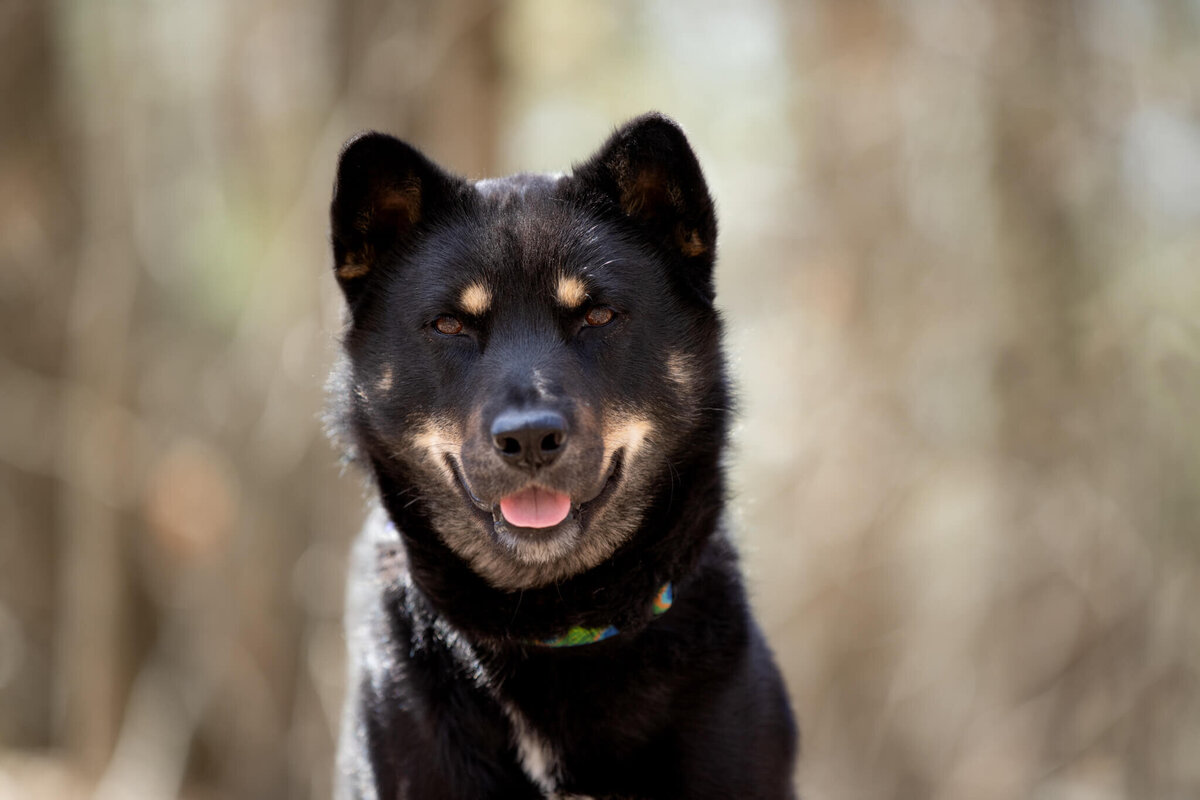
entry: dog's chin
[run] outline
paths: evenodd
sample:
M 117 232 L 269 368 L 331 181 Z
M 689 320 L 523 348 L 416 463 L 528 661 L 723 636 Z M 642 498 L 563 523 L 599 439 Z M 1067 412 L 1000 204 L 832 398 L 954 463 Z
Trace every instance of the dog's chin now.
M 578 511 L 573 508 L 571 513 L 561 522 L 551 527 L 534 529 L 512 525 L 499 514 L 491 522 L 494 541 L 503 548 L 516 560 L 528 565 L 547 565 L 569 557 L 583 533 Z
M 601 514 L 621 482 L 623 460 L 621 451 L 613 456 L 597 491 L 593 488 L 590 499 L 579 502 L 573 500 L 568 515 L 555 525 L 536 528 L 518 526 L 506 519 L 500 508 L 499 502 L 491 504 L 481 500 L 471 488 L 459 464 L 451 460 L 450 465 L 458 480 L 465 512 L 472 514 L 489 534 L 495 546 L 507 556 L 520 564 L 530 567 L 561 565 L 571 561 L 592 520 Z

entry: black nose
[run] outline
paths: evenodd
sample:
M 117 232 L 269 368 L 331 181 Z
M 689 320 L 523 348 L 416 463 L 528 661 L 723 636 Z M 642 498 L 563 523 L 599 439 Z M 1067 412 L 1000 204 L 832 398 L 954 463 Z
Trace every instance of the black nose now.
M 515 465 L 534 469 L 548 465 L 554 461 L 563 450 L 567 439 L 567 422 L 563 415 L 555 411 L 543 409 L 525 410 L 510 410 L 502 411 L 494 420 L 490 430 L 496 451 L 506 460 Z

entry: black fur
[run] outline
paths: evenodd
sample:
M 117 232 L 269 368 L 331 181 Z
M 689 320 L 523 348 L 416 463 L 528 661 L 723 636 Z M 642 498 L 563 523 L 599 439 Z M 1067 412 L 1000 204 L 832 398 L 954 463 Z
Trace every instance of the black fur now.
M 730 401 L 713 298 L 716 218 L 699 165 L 679 127 L 660 115 L 645 115 L 618 130 L 597 154 L 564 177 L 521 175 L 473 184 L 446 173 L 408 145 L 381 134 L 365 134 L 343 150 L 331 212 L 335 268 L 348 304 L 348 325 L 334 403 L 339 433 L 376 480 L 381 504 L 360 539 L 350 579 L 348 623 L 352 682 L 339 754 L 341 798 L 512 798 L 570 796 L 629 798 L 790 798 L 796 735 L 782 681 L 746 601 L 735 554 L 723 527 L 724 485 L 722 466 Z M 571 499 L 571 512 L 552 528 L 516 528 L 500 510 L 501 500 L 532 485 Z M 547 463 L 516 463 L 496 427 L 505 415 L 550 415 L 556 439 L 535 438 Z M 619 628 L 617 637 L 565 649 L 536 644 L 575 625 Z M 674 585 L 674 606 L 653 617 L 650 601 L 666 581 Z

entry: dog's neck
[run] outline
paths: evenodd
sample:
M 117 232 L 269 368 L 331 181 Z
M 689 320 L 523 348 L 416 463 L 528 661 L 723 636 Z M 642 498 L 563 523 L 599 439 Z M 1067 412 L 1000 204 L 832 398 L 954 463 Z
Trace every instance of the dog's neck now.
M 620 634 L 620 630 L 614 625 L 602 627 L 571 626 L 565 633 L 548 639 L 532 640 L 525 643 L 531 646 L 556 648 L 571 647 L 592 644 L 612 638 Z M 660 616 L 670 609 L 673 602 L 673 584 L 669 581 L 662 586 L 650 605 L 649 612 L 652 616 Z

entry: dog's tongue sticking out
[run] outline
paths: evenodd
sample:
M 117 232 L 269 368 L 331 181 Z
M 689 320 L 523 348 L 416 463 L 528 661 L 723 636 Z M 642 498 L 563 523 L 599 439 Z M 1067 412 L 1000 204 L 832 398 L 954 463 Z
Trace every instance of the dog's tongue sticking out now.
M 529 528 L 545 528 L 559 524 L 568 516 L 571 506 L 570 496 L 538 487 L 531 487 L 500 499 L 500 509 L 505 519 L 512 525 Z

